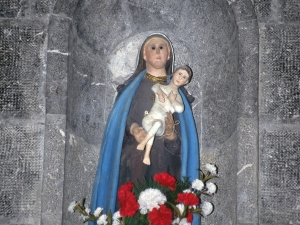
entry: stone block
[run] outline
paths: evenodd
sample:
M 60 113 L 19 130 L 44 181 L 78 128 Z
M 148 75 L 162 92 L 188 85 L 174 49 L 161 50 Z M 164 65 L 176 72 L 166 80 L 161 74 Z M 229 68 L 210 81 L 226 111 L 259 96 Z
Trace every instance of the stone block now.
M 22 6 L 20 0 L 2 0 L 0 4 L 0 17 L 5 18 L 13 18 L 20 14 L 19 13 L 19 12 Z
M 51 114 L 47 114 L 46 120 L 45 133 L 45 145 L 43 169 L 42 201 L 41 210 L 42 213 L 41 218 L 41 224 L 48 225 L 53 225 L 62 224 L 62 208 L 64 181 L 64 168 L 66 136 L 66 115 Z
M 15 120 L 14 123 L 2 123 L 0 127 L 0 162 L 1 160 L 0 167 L 0 202 L 1 206 L 0 213 L 0 223 L 9 225 L 12 224 L 21 224 L 36 225 L 40 224 L 41 206 L 41 191 L 43 162 L 44 126 Z
M 79 213 L 73 214 L 67 211 L 68 205 L 73 201 L 80 201 L 84 198 L 86 198 L 86 206 L 89 206 L 90 201 L 91 197 L 93 184 L 94 180 L 94 175 L 97 168 L 100 151 L 100 145 L 92 145 L 88 143 L 80 137 L 69 131 L 67 135 L 65 162 L 65 167 L 64 174 L 65 172 L 64 196 L 62 212 L 63 212 L 63 219 L 62 224 L 67 225 L 78 224 L 82 223 L 82 218 L 80 218 Z M 103 133 L 104 125 L 101 129 L 101 133 Z M 101 141 L 103 137 L 98 137 Z
M 70 18 L 67 18 L 56 15 L 52 15 L 50 18 L 48 32 L 48 52 L 52 52 L 64 55 L 68 55 L 69 53 L 69 36 L 71 33 L 71 22 Z
M 259 69 L 258 65 L 259 61 L 259 54 L 258 26 L 256 20 L 249 20 L 251 21 L 239 22 L 239 56 L 238 89 L 238 117 L 256 117 L 258 110 L 258 89 Z
M 41 210 L 42 168 L 43 168 L 45 97 L 45 52 L 44 54 L 46 36 L 45 29 L 45 25 L 39 21 L 33 24 L 28 20 L 16 20 L 6 19 L 1 21 L 0 36 L 1 47 L 0 74 L 0 106 L 1 112 L 0 119 L 1 123 L 0 130 L 1 171 L 1 195 L 0 200 L 2 207 L 0 222 L 2 224 L 40 224 Z
M 236 108 L 237 98 L 236 100 L 237 92 L 237 49 L 233 49 L 227 56 L 217 57 L 211 61 L 211 65 L 205 69 L 210 72 L 202 78 L 204 84 L 202 98 L 203 103 L 202 108 L 202 144 L 203 150 L 222 144 L 235 132 L 236 128 L 237 106 Z
M 253 4 L 256 14 L 258 21 L 261 22 L 267 21 L 270 17 L 271 16 L 272 8 L 271 9 L 272 0 L 252 0 Z
M 105 92 L 99 86 L 88 84 L 89 90 L 82 91 L 82 95 L 77 96 L 77 98 L 73 100 L 73 105 L 69 108 L 72 110 L 72 114 L 68 120 L 70 120 L 72 129 L 76 133 L 78 134 L 89 143 L 100 144 L 100 140 L 102 128 L 105 125 L 103 113 L 103 105 L 100 104 L 105 100 L 101 98 Z M 84 97 L 83 92 L 89 91 L 89 95 L 85 96 Z
M 260 209 L 259 220 L 259 224 L 265 225 L 274 224 L 298 224 L 300 211 L 299 212 L 300 195 L 299 197 L 300 183 L 299 185 L 300 164 L 299 160 L 300 154 L 299 130 L 295 129 L 282 128 L 279 127 L 271 129 L 266 127 L 260 135 L 260 165 L 259 163 L 260 171 L 259 179 L 260 181 L 260 194 L 259 196 L 260 200 L 259 205 Z
M 0 73 L 0 77 L 1 81 L 0 86 L 0 111 L 2 112 L 2 116 L 12 116 L 20 118 L 29 118 L 34 115 L 38 116 L 44 114 L 44 88 L 43 83 L 45 78 L 42 72 L 45 68 L 43 63 L 44 57 L 41 53 L 44 46 L 45 38 L 45 34 L 42 27 L 34 27 L 21 24 L 17 25 L 5 20 L 0 29 L 0 37 L 3 54 L 1 54 Z
M 46 16 L 53 11 L 54 4 L 55 0 L 2 0 L 0 4 L 0 17 L 7 18 L 29 18 L 32 16 L 37 16 L 42 17 Z
M 56 14 L 64 14 L 68 17 L 72 18 L 73 14 L 77 7 L 79 7 L 80 1 L 78 0 L 64 0 L 62 1 L 56 1 L 56 3 L 53 12 Z
M 258 188 L 257 190 L 258 182 L 258 121 L 257 116 L 253 118 L 239 118 L 238 123 L 238 127 L 237 131 L 238 141 L 237 166 L 237 224 L 245 225 L 248 224 L 254 225 L 258 224 L 258 216 L 259 210 L 257 206 L 258 198 Z
M 299 99 L 300 98 L 299 91 L 299 51 L 300 42 L 299 38 L 300 34 L 298 26 L 269 26 L 261 32 L 261 76 L 260 80 L 261 84 L 260 91 L 260 111 L 261 116 L 266 116 L 268 120 L 279 121 L 286 123 L 293 123 L 299 121 L 300 116 Z
M 39 16 L 44 17 L 51 13 L 52 13 L 54 5 L 56 1 L 54 0 L 39 0 L 31 1 L 29 0 L 31 7 L 31 12 L 35 15 Z
M 46 99 L 46 113 L 53 114 L 62 114 L 66 115 L 67 99 L 67 91 L 68 83 L 67 85 L 68 67 L 68 56 L 51 52 L 53 53 L 48 53 L 47 60 L 48 65 L 47 68 L 47 73 L 46 94 L 47 98 Z
M 212 148 L 211 151 L 204 153 L 208 155 L 215 151 L 216 155 L 215 162 L 211 161 L 203 161 L 201 155 L 201 164 L 209 162 L 217 165 L 218 169 L 218 178 L 211 180 L 218 186 L 217 193 L 211 197 L 202 195 L 202 201 L 210 201 L 214 205 L 214 209 L 213 213 L 209 216 L 205 217 L 201 219 L 201 225 L 210 225 L 214 224 L 217 225 L 221 224 L 232 225 L 237 224 L 237 211 L 236 207 L 237 199 L 237 188 L 236 184 L 237 176 L 237 167 L 236 163 L 237 157 L 237 133 L 235 132 L 224 144 L 217 147 Z M 213 160 L 214 156 L 209 156 L 207 159 Z
M 107 97 L 106 88 L 107 81 L 105 69 L 101 61 L 98 61 L 98 58 L 92 57 L 90 53 L 84 48 L 76 50 L 78 46 L 74 46 L 73 51 L 77 53 L 74 56 L 72 60 L 72 64 L 70 73 L 72 73 L 68 81 L 68 120 L 70 123 L 70 129 L 88 142 L 96 144 L 100 144 L 101 128 L 105 123 L 104 112 L 106 106 L 105 101 Z
M 299 22 L 300 20 L 300 2 L 296 0 L 281 0 L 281 7 L 284 20 L 288 22 Z

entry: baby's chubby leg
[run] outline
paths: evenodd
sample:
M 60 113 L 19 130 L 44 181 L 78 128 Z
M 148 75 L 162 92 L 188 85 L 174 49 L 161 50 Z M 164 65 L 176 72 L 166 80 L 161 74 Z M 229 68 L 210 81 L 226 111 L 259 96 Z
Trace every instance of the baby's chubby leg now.
M 151 164 L 150 159 L 150 153 L 153 143 L 154 137 L 153 137 L 147 142 L 146 146 L 146 150 L 144 156 L 143 163 L 147 165 L 150 165 Z
M 153 136 L 151 136 L 148 132 L 147 134 L 143 140 L 137 145 L 137 150 L 144 150 L 145 147 L 147 143 Z
M 153 137 L 154 137 L 154 136 L 162 124 L 160 121 L 155 121 L 150 129 L 147 133 L 147 134 L 143 140 L 138 144 L 137 149 L 140 150 L 144 150 L 145 147 L 148 141 Z

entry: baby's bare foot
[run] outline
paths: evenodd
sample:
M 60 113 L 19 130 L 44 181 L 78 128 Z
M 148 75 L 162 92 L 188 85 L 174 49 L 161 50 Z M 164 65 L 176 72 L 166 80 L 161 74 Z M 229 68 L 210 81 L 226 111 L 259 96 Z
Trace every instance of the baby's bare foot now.
M 143 163 L 147 165 L 150 165 L 150 158 L 146 157 L 143 159 Z

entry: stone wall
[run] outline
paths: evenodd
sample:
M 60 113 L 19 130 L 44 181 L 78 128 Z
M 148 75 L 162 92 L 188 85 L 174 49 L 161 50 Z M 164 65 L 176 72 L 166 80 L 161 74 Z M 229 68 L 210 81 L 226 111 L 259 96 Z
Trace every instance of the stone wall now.
M 154 32 L 164 32 L 173 42 L 176 66 L 189 63 L 194 72 L 193 82 L 186 87 L 196 99 L 193 108 L 200 143 L 201 164 L 209 162 L 218 164 L 220 177 L 217 181 L 219 188 L 216 195 L 209 199 L 215 204 L 215 212 L 210 216 L 202 219 L 202 224 L 227 225 L 234 224 L 247 225 L 300 224 L 299 167 L 299 132 L 300 38 L 300 3 L 296 0 L 267 0 L 161 1 L 155 2 L 139 0 L 115 1 L 79 0 L 5 0 L 0 3 L 0 199 L 0 224 L 55 225 L 81 224 L 79 217 L 66 212 L 69 202 L 86 197 L 89 202 L 106 119 L 112 106 L 117 85 L 123 82 L 134 70 L 138 48 L 145 37 Z
M 261 224 L 300 224 L 300 181 L 299 183 L 300 163 L 300 137 L 299 121 L 300 111 L 300 82 L 300 32 L 299 28 L 300 12 L 300 1 L 292 0 L 282 1 L 267 1 L 255 2 L 255 9 L 259 23 L 260 31 L 260 47 L 259 68 L 260 72 L 259 89 L 259 175 L 258 179 L 259 183 L 259 220 Z

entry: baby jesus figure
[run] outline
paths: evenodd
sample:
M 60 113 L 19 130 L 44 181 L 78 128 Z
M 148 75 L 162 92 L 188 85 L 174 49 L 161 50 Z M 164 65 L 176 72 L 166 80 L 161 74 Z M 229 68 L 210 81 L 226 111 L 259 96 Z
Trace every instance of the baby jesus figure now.
M 178 88 L 189 83 L 192 77 L 192 73 L 191 69 L 187 66 L 181 66 L 176 69 L 172 76 L 170 83 L 166 85 L 162 85 L 158 83 L 152 86 L 152 90 L 155 94 L 155 101 L 151 109 L 144 117 L 142 121 L 142 125 L 145 130 L 147 134 L 143 140 L 138 144 L 137 149 L 142 150 L 146 149 L 144 156 L 143 163 L 150 165 L 150 153 L 155 135 L 158 136 L 163 136 L 165 129 L 165 117 L 167 116 L 167 112 L 171 112 L 173 114 L 174 112 L 181 113 L 184 111 L 184 105 L 181 98 Z M 173 132 L 176 131 L 174 127 Z M 170 134 L 164 134 L 167 135 L 172 135 Z

